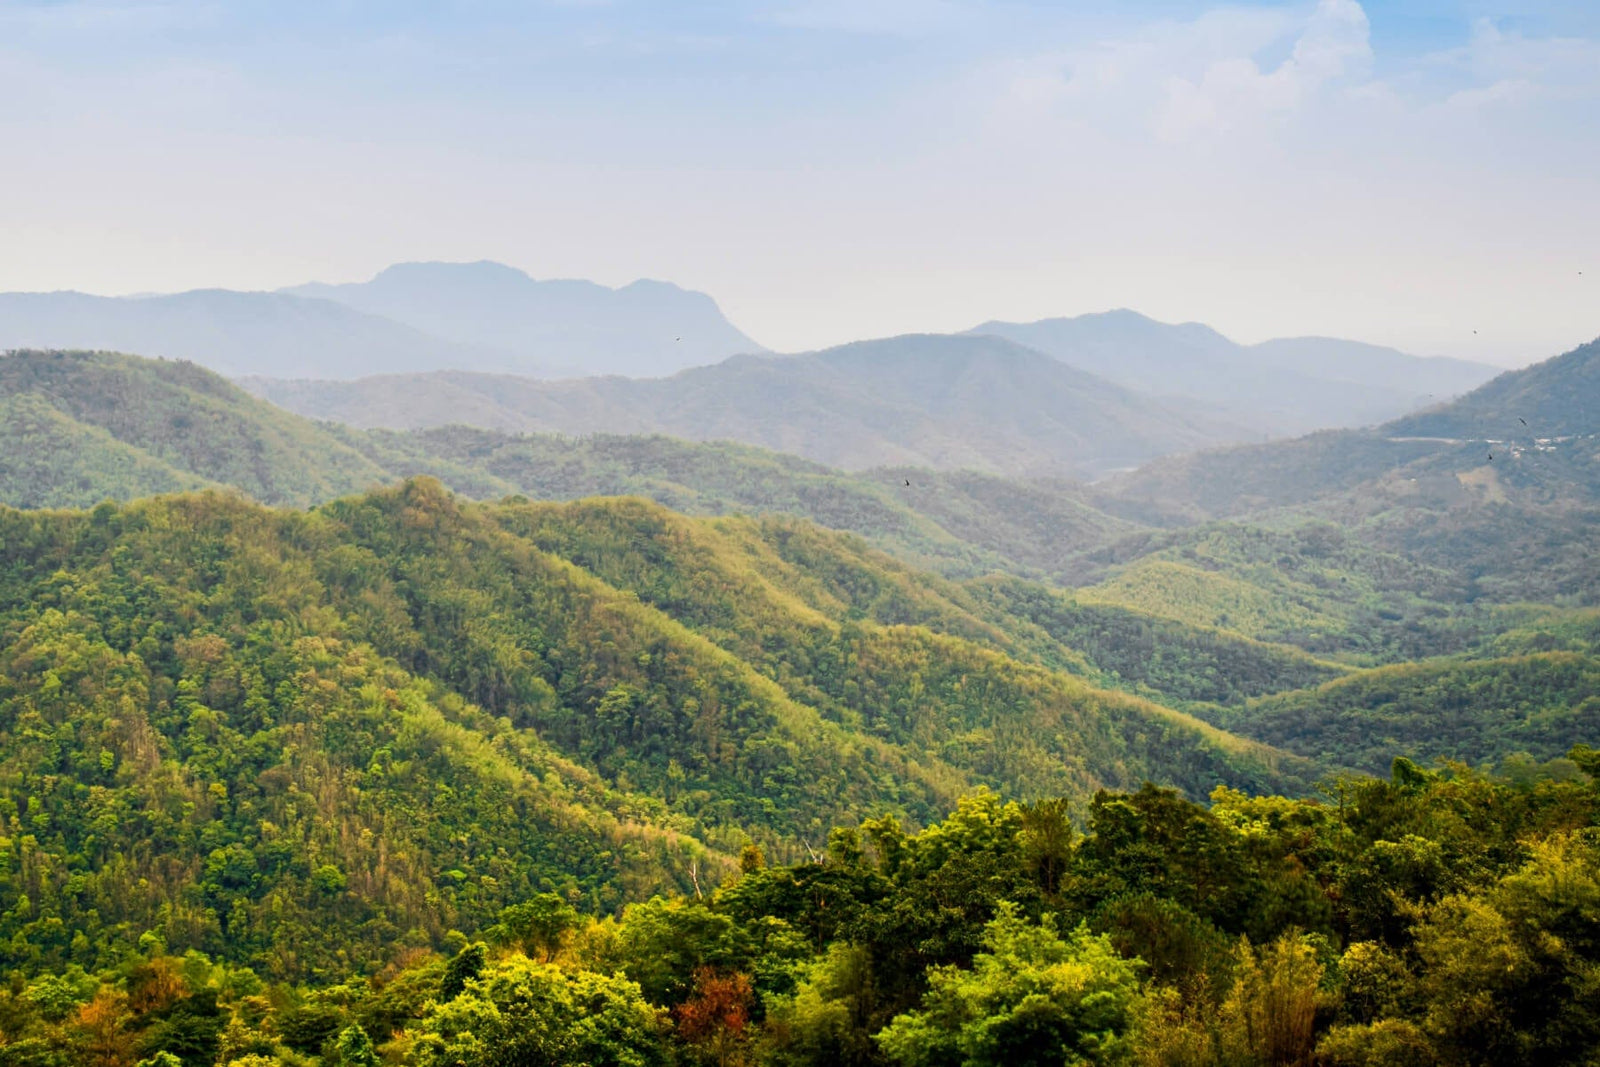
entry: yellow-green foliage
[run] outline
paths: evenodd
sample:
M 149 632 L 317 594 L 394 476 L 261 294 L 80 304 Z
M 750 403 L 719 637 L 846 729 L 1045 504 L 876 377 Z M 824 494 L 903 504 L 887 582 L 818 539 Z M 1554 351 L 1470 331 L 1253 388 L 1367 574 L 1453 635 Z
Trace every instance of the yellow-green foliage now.
M 167 497 L 84 512 L 0 512 L 0 818 L 12 857 L 10 920 L 29 945 L 17 962 L 107 964 L 104 947 L 74 948 L 74 927 L 104 932 L 106 946 L 154 930 L 167 942 L 247 961 L 271 974 L 301 976 L 372 965 L 381 944 L 436 946 L 527 894 L 554 891 L 601 912 L 664 887 L 713 884 L 752 838 L 782 859 L 819 845 L 830 826 L 881 813 L 923 823 L 980 783 L 1020 796 L 1087 793 L 1155 777 L 1200 795 L 1217 784 L 1304 786 L 1308 766 L 1136 697 L 1108 691 L 1002 649 L 1027 644 L 967 609 L 960 586 L 919 577 L 855 542 L 793 522 L 687 519 L 638 500 L 549 505 L 464 503 L 423 479 L 307 512 L 274 511 L 222 493 Z
M 1343 620 L 1253 584 L 1228 575 L 1164 559 L 1154 558 L 1139 562 L 1105 582 L 1075 591 L 1078 598 L 1086 602 L 1129 606 L 1198 626 L 1229 629 L 1251 637 L 1273 639 L 1288 634 L 1343 629 Z
M 1398 752 L 1426 761 L 1453 759 L 1473 764 L 1490 763 L 1517 752 L 1542 762 L 1562 755 L 1574 744 L 1600 737 L 1600 660 L 1585 654 L 1563 651 L 1484 659 L 1431 660 L 1360 671 L 1313 689 L 1281 693 L 1252 700 L 1236 712 L 1218 717 L 1228 728 L 1285 749 L 1319 756 L 1365 771 L 1379 773 Z

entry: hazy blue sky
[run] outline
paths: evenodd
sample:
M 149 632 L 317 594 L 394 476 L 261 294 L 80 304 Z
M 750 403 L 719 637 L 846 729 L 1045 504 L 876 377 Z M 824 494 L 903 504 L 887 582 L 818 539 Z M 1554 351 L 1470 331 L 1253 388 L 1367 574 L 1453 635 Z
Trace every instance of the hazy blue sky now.
M 1418 351 L 1525 362 L 1600 334 L 1600 4 L 1589 0 L 1339 0 L 1230 6 L 1175 0 L 1092 4 L 958 0 L 463 0 L 459 2 L 0 0 L 0 289 L 74 288 L 107 293 L 362 279 L 394 260 L 497 258 L 540 277 L 663 278 L 712 293 L 738 325 L 774 348 L 794 349 L 867 336 L 1131 306 L 1159 318 L 1204 320 L 1243 340 L 1315 331 L 1383 341 Z

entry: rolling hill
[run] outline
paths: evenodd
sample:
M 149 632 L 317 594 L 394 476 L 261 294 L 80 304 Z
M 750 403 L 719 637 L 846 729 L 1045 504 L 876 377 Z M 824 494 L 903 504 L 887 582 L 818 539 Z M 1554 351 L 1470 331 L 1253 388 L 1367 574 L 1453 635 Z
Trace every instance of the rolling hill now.
M 416 474 L 432 475 L 466 495 L 493 499 L 515 493 L 545 500 L 634 493 L 694 514 L 787 513 L 853 532 L 907 559 L 953 574 L 972 575 L 1000 569 L 1047 577 L 1076 553 L 1137 527 L 1090 508 L 1074 486 L 1022 483 L 968 473 L 939 474 L 910 468 L 852 474 L 749 446 L 689 442 L 668 437 L 516 435 L 454 427 L 407 432 L 367 431 L 304 419 L 249 395 L 231 383 L 193 364 L 101 353 L 20 352 L 0 357 L 0 401 L 10 414 L 0 427 L 0 502 L 22 507 L 79 506 L 201 486 L 231 486 L 264 503 L 304 506 Z
M 1106 690 L 1032 656 L 1033 636 L 972 612 L 960 587 L 919 575 L 849 538 L 797 520 L 691 519 L 638 499 L 481 505 L 460 501 L 426 478 L 307 511 L 276 510 L 213 491 L 75 511 L 0 511 L 0 771 L 24 802 L 5 801 L 26 832 L 27 878 L 78 921 L 130 938 L 152 928 L 187 946 L 253 960 L 280 977 L 310 978 L 333 966 L 375 967 L 396 942 L 440 947 L 451 929 L 486 927 L 504 906 L 549 889 L 598 911 L 723 870 L 744 842 L 761 841 L 772 856 L 799 858 L 836 824 L 883 812 L 929 822 L 980 784 L 1017 796 L 1072 795 L 1158 779 L 1202 796 L 1215 785 L 1306 790 L 1312 765 L 1131 694 Z M 50 917 L 7 911 L 23 939 L 49 946 Z M 376 957 L 340 958 L 357 941 Z
M 0 502 L 23 507 L 87 506 L 109 497 L 128 499 L 152 493 L 210 485 L 234 487 L 258 500 L 304 506 L 393 479 L 392 475 L 311 422 L 257 401 L 214 373 L 188 362 L 145 359 L 106 353 L 25 351 L 0 355 L 0 401 L 11 415 L 0 423 Z
M 260 499 L 306 506 L 413 475 L 432 475 L 472 496 L 506 501 L 480 510 L 428 489 L 407 489 L 445 509 L 462 544 L 509 569 L 523 541 L 689 629 L 840 729 L 864 730 L 883 744 L 935 746 L 905 758 L 926 771 L 930 752 L 949 765 L 918 789 L 958 772 L 970 781 L 1061 783 L 1063 752 L 1028 743 L 994 764 L 994 736 L 973 743 L 905 718 L 926 699 L 899 686 L 957 668 L 969 682 L 950 683 L 939 700 L 966 700 L 967 684 L 1005 662 L 1023 678 L 984 687 L 1045 708 L 1087 692 L 1144 715 L 1196 713 L 1276 743 L 1290 737 L 1252 708 L 1332 708 L 1311 694 L 1368 670 L 1415 661 L 1502 665 L 1442 670 L 1423 689 L 1439 699 L 1467 700 L 1457 735 L 1490 762 L 1516 746 L 1548 755 L 1589 728 L 1560 694 L 1542 704 L 1512 660 L 1559 650 L 1589 655 L 1514 601 L 1582 598 L 1596 563 L 1593 516 L 1518 491 L 1495 503 L 1481 487 L 1439 470 L 1400 497 L 1392 470 L 1375 484 L 1360 477 L 1375 460 L 1340 443 L 1353 437 L 1417 472 L 1466 446 L 1327 433 L 1265 451 L 1296 461 L 1327 447 L 1349 469 L 1347 488 L 1240 519 L 1163 529 L 1140 526 L 1101 508 L 1130 510 L 1130 500 L 1098 487 L 906 468 L 850 473 L 750 446 L 614 434 L 573 439 L 448 427 L 400 432 L 312 422 L 273 407 L 193 364 L 92 353 L 19 353 L 0 359 L 0 403 L 7 407 L 0 485 L 14 503 L 89 506 L 105 498 L 228 486 Z M 414 648 L 364 637 L 409 672 L 495 710 L 500 676 L 546 638 L 504 601 L 460 596 L 425 607 L 430 617 L 500 619 L 472 639 L 433 632 Z M 852 650 L 883 673 L 843 689 L 815 627 L 850 629 L 866 621 L 885 630 Z M 1426 707 L 1413 698 L 1390 710 L 1385 744 L 1400 752 L 1430 758 Z M 1533 726 L 1498 725 L 1494 707 L 1472 701 L 1479 676 L 1541 709 Z M 452 680 L 395 649 L 470 647 L 472 669 Z M 391 634 L 424 633 L 371 588 L 359 597 L 389 605 L 359 624 Z M 608 790 L 654 792 L 634 768 L 589 766 L 589 772 L 621 775 Z M 639 502 L 534 503 L 596 496 L 647 496 L 676 512 Z M 383 561 L 401 550 L 393 530 L 362 548 Z M 904 563 L 793 517 L 860 534 Z M 562 599 L 570 612 L 601 587 L 583 586 Z M 1058 581 L 1078 589 L 1056 589 L 996 572 Z M 559 755 L 570 760 L 584 738 L 571 735 Z M 538 728 L 542 738 L 573 724 L 554 720 Z M 332 503 L 314 515 L 348 514 Z M 332 543 L 315 551 L 349 556 Z
M 1164 324 L 1125 309 L 1103 313 L 1025 323 L 989 321 L 967 332 L 1008 338 L 1124 386 L 1171 400 L 1180 398 L 1229 421 L 1275 436 L 1301 434 L 1320 429 L 1373 425 L 1474 388 L 1495 375 L 1495 368 L 1462 360 L 1414 357 L 1386 347 L 1330 338 L 1310 337 L 1280 339 L 1244 346 L 1199 323 Z
M 1230 448 L 1162 459 L 1135 473 L 1104 484 L 1101 502 L 1147 522 L 1190 522 L 1290 507 L 1312 506 L 1348 521 L 1400 508 L 1416 513 L 1507 503 L 1559 511 L 1594 505 L 1600 497 L 1600 397 L 1600 341 L 1521 370 L 1507 372 L 1459 399 L 1367 431 L 1330 431 L 1290 441 Z
M 1373 775 L 1383 773 L 1398 751 L 1424 761 L 1454 760 L 1471 765 L 1491 764 L 1514 753 L 1542 762 L 1564 755 L 1576 741 L 1600 737 L 1600 659 L 1573 652 L 1543 652 L 1512 657 L 1396 664 L 1361 672 L 1307 690 L 1279 693 L 1251 700 L 1235 712 L 1213 717 L 1227 728 L 1303 754 L 1312 754 Z
M 245 388 L 294 412 L 362 427 L 416 428 L 457 423 L 507 431 L 568 433 L 661 433 L 697 440 L 733 440 L 797 455 L 849 471 L 888 466 L 969 469 L 1012 477 L 1059 476 L 1094 477 L 1162 455 L 1240 438 L 1245 431 L 1162 404 L 1001 338 L 918 335 L 848 345 L 799 356 L 744 356 L 658 380 L 607 378 L 554 382 L 453 373 L 344 382 L 246 380 Z

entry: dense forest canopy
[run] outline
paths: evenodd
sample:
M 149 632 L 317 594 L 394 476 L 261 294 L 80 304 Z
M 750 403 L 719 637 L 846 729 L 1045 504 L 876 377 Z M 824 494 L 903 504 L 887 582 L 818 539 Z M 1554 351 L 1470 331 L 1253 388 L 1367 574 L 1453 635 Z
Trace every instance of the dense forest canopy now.
M 688 891 L 596 912 L 577 890 L 526 892 L 463 931 L 452 926 L 439 944 L 391 944 L 381 959 L 341 961 L 309 982 L 284 979 L 287 956 L 251 945 L 244 918 L 217 952 L 196 947 L 197 929 L 171 925 L 127 938 L 115 926 L 57 926 L 57 944 L 39 924 L 11 936 L 12 984 L 0 997 L 6 1064 L 170 1067 L 409 1064 L 427 1067 L 545 1064 L 1018 1065 L 1536 1065 L 1590 1063 L 1600 1024 L 1594 1005 L 1600 990 L 1600 753 L 1582 747 L 1513 781 L 1395 761 L 1391 778 L 1338 779 L 1321 798 L 1253 797 L 1222 787 L 1204 804 L 1156 787 L 1018 804 L 982 790 L 918 833 L 891 816 L 834 829 L 807 860 L 774 866 L 754 844 Z M 283 862 L 285 853 L 262 845 L 213 851 L 200 895 L 244 894 L 251 859 Z M 370 884 L 330 863 L 312 869 L 306 889 L 346 912 L 371 907 Z M 61 911 L 75 889 L 35 878 L 16 908 L 44 917 Z M 372 946 L 383 934 L 369 924 L 337 934 Z M 39 828 L 43 813 L 13 815 Z
M 0 971 L 0 1066 L 297 1067 L 571 1064 L 1273 1064 L 1552 1064 L 1592 1062 L 1600 1015 L 1600 756 L 1600 612 L 1594 607 L 1593 482 L 1588 454 L 1530 449 L 1492 478 L 1463 444 L 1326 434 L 1261 452 L 1253 504 L 1238 507 L 1244 449 L 1201 473 L 1174 462 L 1101 487 L 900 469 L 850 474 L 755 448 L 648 438 L 521 437 L 456 427 L 402 434 L 313 423 L 270 407 L 195 366 L 101 354 L 24 353 L 0 358 L 0 491 L 28 511 L 0 507 Z M 1491 386 L 1524 399 L 1555 388 L 1541 374 Z M 1588 373 L 1589 348 L 1548 373 Z

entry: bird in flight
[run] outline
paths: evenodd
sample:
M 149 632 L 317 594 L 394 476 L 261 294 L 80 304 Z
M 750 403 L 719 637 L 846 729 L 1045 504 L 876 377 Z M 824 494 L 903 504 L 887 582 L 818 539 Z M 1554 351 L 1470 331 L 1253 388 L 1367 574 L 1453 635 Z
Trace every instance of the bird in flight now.
M 1493 455 L 1491 451 L 1489 454 L 1488 452 L 1488 457 L 1489 461 L 1493 461 Z
M 1528 425 L 1525 419 L 1519 416 L 1519 422 L 1525 427 Z
M 906 487 L 910 487 L 911 483 L 908 478 L 904 483 Z

